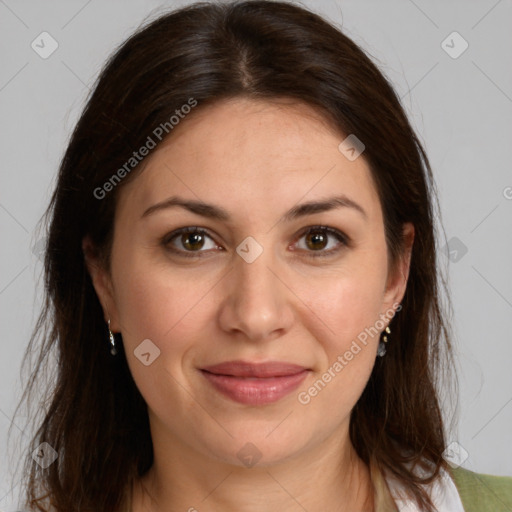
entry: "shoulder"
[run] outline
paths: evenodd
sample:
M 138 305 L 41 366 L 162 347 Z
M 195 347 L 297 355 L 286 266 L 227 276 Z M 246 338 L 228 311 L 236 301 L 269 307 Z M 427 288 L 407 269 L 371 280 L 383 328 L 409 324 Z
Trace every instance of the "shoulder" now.
M 498 512 L 510 512 L 512 509 L 512 477 L 504 476 L 497 476 L 474 472 L 460 467 L 456 468 L 450 468 L 449 472 L 456 486 L 464 506 L 465 512 L 483 512 L 487 511 Z

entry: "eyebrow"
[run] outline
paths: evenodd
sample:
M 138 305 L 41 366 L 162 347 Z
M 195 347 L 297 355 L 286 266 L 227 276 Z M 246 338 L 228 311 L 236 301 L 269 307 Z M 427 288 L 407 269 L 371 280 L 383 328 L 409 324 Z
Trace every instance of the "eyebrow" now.
M 222 207 L 195 200 L 188 200 L 175 196 L 173 196 L 146 209 L 140 218 L 144 218 L 160 211 L 174 207 L 181 207 L 192 213 L 208 218 L 220 221 L 229 221 L 231 218 L 230 214 Z M 343 207 L 352 209 L 358 212 L 367 220 L 368 218 L 366 211 L 357 203 L 344 195 L 303 203 L 295 206 L 285 213 L 281 219 L 287 222 L 312 214 L 324 212 Z

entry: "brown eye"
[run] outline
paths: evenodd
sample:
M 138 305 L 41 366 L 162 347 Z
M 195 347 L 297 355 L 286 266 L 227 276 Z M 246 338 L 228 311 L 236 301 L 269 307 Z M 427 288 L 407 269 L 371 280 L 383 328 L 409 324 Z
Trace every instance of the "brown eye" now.
M 175 231 L 165 236 L 162 240 L 162 244 L 169 250 L 174 253 L 184 256 L 200 256 L 212 249 L 217 249 L 219 248 L 210 235 L 204 229 L 195 227 L 186 227 Z
M 192 257 L 205 256 L 213 250 L 224 250 L 218 246 L 206 230 L 196 227 L 186 227 L 175 231 L 165 236 L 162 240 L 162 245 L 170 251 L 181 256 Z M 310 228 L 301 235 L 297 244 L 299 249 L 303 250 L 307 255 L 312 257 L 331 256 L 337 253 L 344 247 L 349 245 L 349 240 L 347 236 L 335 229 L 322 226 L 315 226 Z M 305 246 L 301 243 L 304 238 Z
M 335 229 L 322 226 L 309 227 L 307 231 L 302 234 L 297 245 L 299 249 L 304 250 L 308 256 L 315 257 L 328 256 L 336 254 L 344 247 L 349 245 L 349 240 L 347 236 Z M 302 240 L 304 240 L 304 245 L 302 244 Z
M 194 233 L 183 233 L 181 236 L 181 242 L 183 246 L 188 250 L 194 251 L 202 248 L 204 244 L 204 234 L 196 232 Z
M 306 243 L 309 248 L 313 250 L 319 250 L 323 249 L 327 246 L 328 238 L 325 233 L 320 230 L 309 231 L 306 236 Z

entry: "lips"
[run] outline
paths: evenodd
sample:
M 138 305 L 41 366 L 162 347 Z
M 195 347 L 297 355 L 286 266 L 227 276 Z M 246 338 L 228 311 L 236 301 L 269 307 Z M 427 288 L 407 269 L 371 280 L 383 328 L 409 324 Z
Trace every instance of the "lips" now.
M 231 361 L 203 368 L 203 370 L 214 374 L 238 377 L 247 377 L 264 378 L 288 376 L 296 374 L 307 368 L 294 364 L 280 362 L 250 363 L 242 361 Z
M 275 402 L 279 400 L 290 393 L 300 385 L 309 373 L 309 369 L 299 365 L 282 362 L 249 363 L 242 361 L 230 361 L 200 369 L 203 375 L 213 388 L 227 397 L 237 402 L 249 405 L 262 405 Z

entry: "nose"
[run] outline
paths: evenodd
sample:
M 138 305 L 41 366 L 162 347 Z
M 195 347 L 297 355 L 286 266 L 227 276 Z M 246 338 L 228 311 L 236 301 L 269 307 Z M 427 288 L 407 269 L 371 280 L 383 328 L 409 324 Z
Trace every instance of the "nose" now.
M 278 265 L 272 257 L 270 250 L 266 250 L 254 261 L 249 263 L 237 254 L 234 258 L 234 268 L 229 272 L 223 285 L 223 298 L 219 310 L 219 323 L 222 330 L 231 334 L 250 341 L 257 342 L 274 339 L 283 335 L 291 329 L 294 319 L 293 299 L 294 295 L 286 281 L 284 269 Z

